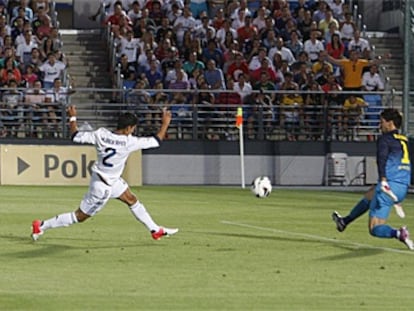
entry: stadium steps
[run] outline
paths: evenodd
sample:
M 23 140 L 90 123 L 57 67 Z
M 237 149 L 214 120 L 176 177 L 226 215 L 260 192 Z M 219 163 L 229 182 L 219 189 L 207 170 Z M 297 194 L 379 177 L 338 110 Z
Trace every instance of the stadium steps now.
M 112 78 L 109 69 L 109 59 L 108 52 L 105 41 L 101 38 L 100 30 L 63 30 L 60 31 L 63 44 L 63 51 L 69 60 L 68 73 L 75 81 L 75 89 L 79 90 L 71 96 L 71 103 L 76 104 L 79 111 L 79 115 L 89 120 L 94 119 L 97 124 L 90 124 L 94 127 L 105 126 L 111 121 L 102 116 L 96 117 L 99 113 L 100 107 L 104 107 L 107 103 L 111 102 L 112 96 L 112 92 L 101 92 L 91 91 L 87 92 L 81 89 L 87 88 L 100 89 L 108 89 L 112 88 Z
M 382 56 L 387 53 L 391 53 L 392 55 L 391 59 L 385 60 L 380 66 L 385 68 L 385 76 L 390 78 L 391 87 L 400 92 L 403 88 L 403 69 L 404 64 L 400 61 L 403 59 L 403 43 L 399 37 L 395 35 L 391 34 L 381 33 L 374 33 L 369 35 L 368 34 L 368 39 L 371 45 L 371 46 L 375 46 L 375 56 Z

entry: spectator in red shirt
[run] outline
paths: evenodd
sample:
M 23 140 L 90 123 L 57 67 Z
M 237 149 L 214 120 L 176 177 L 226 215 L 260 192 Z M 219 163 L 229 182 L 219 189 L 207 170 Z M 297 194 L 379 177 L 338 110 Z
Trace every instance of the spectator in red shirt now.
M 246 77 L 247 75 L 248 77 L 249 73 L 248 65 L 243 56 L 241 53 L 237 52 L 235 60 L 229 67 L 227 73 L 227 75 L 232 77 L 234 81 L 238 81 L 238 76 L 239 78 L 240 73 L 244 73 Z

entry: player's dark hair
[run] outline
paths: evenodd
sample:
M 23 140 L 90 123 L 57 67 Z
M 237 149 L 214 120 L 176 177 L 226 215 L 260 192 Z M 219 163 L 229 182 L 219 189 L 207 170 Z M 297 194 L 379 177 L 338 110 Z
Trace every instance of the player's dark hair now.
M 402 122 L 402 116 L 400 112 L 396 109 L 392 108 L 388 108 L 383 110 L 380 116 L 385 120 L 388 121 L 393 121 L 394 125 L 398 130 L 401 126 Z
M 136 115 L 128 112 L 126 113 L 124 113 L 120 114 L 118 119 L 117 126 L 117 130 L 124 129 L 128 127 L 128 126 L 132 126 L 137 125 L 138 121 L 138 119 Z

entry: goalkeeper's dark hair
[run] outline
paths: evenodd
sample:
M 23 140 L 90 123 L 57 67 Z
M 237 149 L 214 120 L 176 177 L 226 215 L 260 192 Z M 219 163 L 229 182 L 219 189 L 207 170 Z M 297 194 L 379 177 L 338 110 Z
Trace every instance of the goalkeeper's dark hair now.
M 380 116 L 385 120 L 388 121 L 393 121 L 394 124 L 397 129 L 401 129 L 400 128 L 402 124 L 402 115 L 397 109 L 393 108 L 388 108 L 383 110 Z
M 138 119 L 136 115 L 128 112 L 127 113 L 123 113 L 119 115 L 117 125 L 117 130 L 124 129 L 128 127 L 129 126 L 133 126 L 138 124 Z

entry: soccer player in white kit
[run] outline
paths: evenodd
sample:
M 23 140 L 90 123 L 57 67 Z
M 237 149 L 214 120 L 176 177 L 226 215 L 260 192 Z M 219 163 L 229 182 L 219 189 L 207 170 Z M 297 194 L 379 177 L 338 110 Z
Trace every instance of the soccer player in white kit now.
M 121 177 L 127 159 L 130 153 L 142 149 L 157 148 L 165 137 L 171 120 L 171 112 L 163 108 L 161 127 L 156 135 L 148 137 L 137 137 L 132 135 L 135 131 L 138 120 L 134 114 L 130 113 L 120 114 L 118 121 L 117 128 L 113 133 L 105 128 L 100 128 L 94 131 L 78 131 L 76 119 L 76 106 L 70 106 L 68 109 L 70 132 L 75 143 L 95 145 L 97 152 L 97 159 L 93 166 L 89 188 L 76 211 L 62 214 L 44 221 L 36 220 L 32 221 L 32 239 L 36 241 L 46 230 L 54 228 L 65 227 L 84 221 L 93 216 L 102 209 L 110 198 L 116 198 L 128 205 L 135 218 L 145 225 L 155 240 L 159 240 L 164 236 L 169 236 L 177 233 L 178 229 L 167 228 L 158 226 L 153 220 L 143 205 L 131 191 L 127 183 Z

